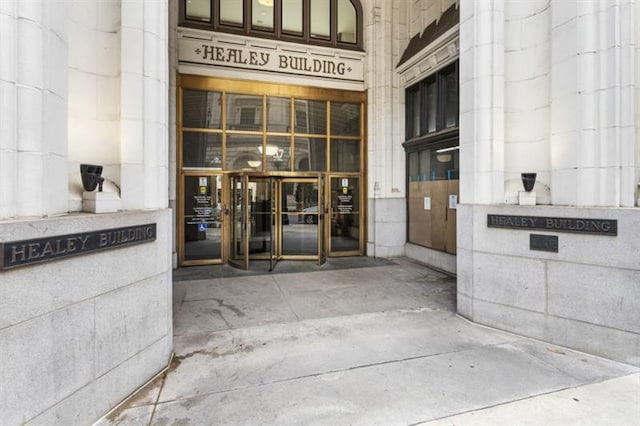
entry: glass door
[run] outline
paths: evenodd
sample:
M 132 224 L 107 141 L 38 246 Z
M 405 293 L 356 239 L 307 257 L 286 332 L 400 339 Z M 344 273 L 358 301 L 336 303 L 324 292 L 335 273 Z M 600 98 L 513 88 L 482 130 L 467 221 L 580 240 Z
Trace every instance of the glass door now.
M 279 231 L 282 258 L 318 260 L 321 228 L 320 220 L 321 200 L 317 178 L 288 178 L 282 180 L 280 185 L 281 201 L 280 219 L 278 223 L 281 227 Z
M 223 259 L 223 224 L 224 218 L 222 200 L 222 175 L 201 173 L 202 174 L 182 175 L 182 182 L 183 186 L 181 241 L 182 248 L 181 265 L 197 265 L 217 263 L 221 263 Z
M 360 185 L 358 177 L 350 176 L 330 176 L 330 201 L 331 223 L 330 227 L 329 250 L 331 256 L 349 256 L 361 254 L 361 242 L 362 236 L 360 230 L 361 226 L 360 197 Z
M 240 175 L 231 175 L 230 180 L 231 193 L 230 196 L 230 227 L 229 231 L 230 235 L 229 259 L 229 263 L 234 266 L 243 269 L 248 269 L 249 253 L 249 247 L 247 239 L 248 199 L 248 177 Z
M 248 182 L 248 188 L 249 212 L 247 227 L 248 231 L 249 253 L 250 259 L 271 261 L 272 251 L 273 244 L 272 206 L 276 194 L 272 192 L 272 178 L 258 177 L 250 176 Z

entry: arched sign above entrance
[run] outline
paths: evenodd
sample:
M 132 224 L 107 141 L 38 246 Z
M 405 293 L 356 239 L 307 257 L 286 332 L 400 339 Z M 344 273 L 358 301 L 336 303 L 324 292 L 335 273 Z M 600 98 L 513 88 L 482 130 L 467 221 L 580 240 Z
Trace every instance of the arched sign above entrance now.
M 206 38 L 193 38 L 180 33 L 178 43 L 178 56 L 181 63 L 199 64 L 271 72 L 301 76 L 309 76 L 355 82 L 364 82 L 364 53 L 346 51 L 280 42 L 269 43 L 262 40 L 255 40 L 242 37 L 234 37 L 227 34 L 214 34 L 208 33 Z

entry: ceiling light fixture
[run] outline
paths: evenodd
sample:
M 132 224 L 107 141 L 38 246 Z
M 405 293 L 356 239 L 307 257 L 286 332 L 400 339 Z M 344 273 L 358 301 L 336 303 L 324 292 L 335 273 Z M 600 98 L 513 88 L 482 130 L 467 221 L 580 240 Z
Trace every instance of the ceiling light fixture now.
M 450 147 L 436 150 L 436 153 L 442 153 L 457 150 L 459 149 L 459 146 L 452 146 L 454 147 Z
M 258 0 L 258 3 L 263 6 L 268 7 L 273 7 L 274 3 L 274 1 L 272 0 Z
M 266 147 L 266 155 L 269 156 L 273 156 L 277 154 L 278 152 L 278 146 L 268 145 Z M 258 146 L 258 149 L 261 154 L 263 153 L 263 148 L 262 146 Z

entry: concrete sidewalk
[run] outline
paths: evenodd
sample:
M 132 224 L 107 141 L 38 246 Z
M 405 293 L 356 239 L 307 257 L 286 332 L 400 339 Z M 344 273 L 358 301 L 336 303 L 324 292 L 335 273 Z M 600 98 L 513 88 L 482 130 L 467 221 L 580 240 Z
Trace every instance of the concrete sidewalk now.
M 111 425 L 262 425 L 267 424 L 290 425 L 471 425 L 636 424 L 640 414 L 640 369 L 472 324 L 455 315 L 455 280 L 404 258 L 367 267 L 321 268 L 305 273 L 275 273 L 174 282 L 174 306 L 175 358 L 169 370 L 99 423 Z

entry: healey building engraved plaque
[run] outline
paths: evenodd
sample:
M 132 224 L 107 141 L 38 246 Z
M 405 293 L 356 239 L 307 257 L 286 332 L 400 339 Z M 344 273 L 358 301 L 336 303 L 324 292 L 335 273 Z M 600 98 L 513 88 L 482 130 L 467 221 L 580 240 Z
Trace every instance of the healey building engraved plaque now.
M 4 270 L 37 263 L 55 260 L 66 257 L 79 255 L 91 252 L 155 241 L 156 237 L 156 223 L 101 230 L 83 233 L 69 234 L 43 238 L 0 243 L 0 251 L 3 255 L 0 259 L 0 271 Z
M 499 215 L 487 214 L 487 226 L 497 228 L 527 229 L 557 232 L 579 233 L 612 236 L 617 236 L 617 220 L 605 219 L 577 218 L 549 217 L 505 215 Z

